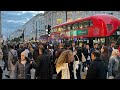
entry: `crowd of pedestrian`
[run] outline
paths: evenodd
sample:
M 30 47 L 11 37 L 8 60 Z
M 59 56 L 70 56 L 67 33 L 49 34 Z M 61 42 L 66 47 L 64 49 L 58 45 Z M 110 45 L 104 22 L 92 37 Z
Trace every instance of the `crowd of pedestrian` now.
M 16 44 L 3 45 L 3 47 L 0 51 L 0 59 L 4 61 L 4 65 L 3 69 L 0 66 L 0 78 L 2 79 L 3 70 L 4 71 L 7 69 L 8 73 L 9 71 L 8 75 L 4 75 L 8 78 L 13 79 L 31 79 L 31 69 L 35 69 L 34 79 L 52 79 L 53 75 L 56 74 L 56 79 L 82 79 L 82 77 L 81 73 L 87 71 L 87 73 L 85 79 L 120 79 L 120 46 L 117 48 L 115 48 L 115 42 L 112 42 L 110 46 L 105 46 L 105 44 L 104 43 L 101 47 L 98 43 L 94 43 L 93 46 L 93 47 L 88 44 L 90 43 L 84 43 L 81 45 L 79 45 L 74 42 L 70 43 L 67 41 L 63 43 L 48 44 L 50 43 L 41 43 L 41 42 L 33 44 L 31 43 L 25 43 L 14 45 Z

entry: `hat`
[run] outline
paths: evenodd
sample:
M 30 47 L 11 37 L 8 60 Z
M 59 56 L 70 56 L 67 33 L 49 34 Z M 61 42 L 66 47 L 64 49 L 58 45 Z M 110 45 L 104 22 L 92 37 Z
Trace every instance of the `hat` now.
M 20 53 L 26 57 L 28 57 L 28 52 L 24 51 L 22 53 Z

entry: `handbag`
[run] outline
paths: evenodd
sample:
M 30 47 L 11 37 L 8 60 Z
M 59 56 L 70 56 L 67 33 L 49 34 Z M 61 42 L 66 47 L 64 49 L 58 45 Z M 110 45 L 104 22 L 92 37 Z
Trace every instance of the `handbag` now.
M 15 56 L 14 56 L 12 52 L 10 51 L 13 57 L 12 62 L 13 65 L 15 65 L 18 60 L 19 59 Z
M 82 54 L 82 62 L 85 62 L 86 60 L 86 59 L 83 53 Z

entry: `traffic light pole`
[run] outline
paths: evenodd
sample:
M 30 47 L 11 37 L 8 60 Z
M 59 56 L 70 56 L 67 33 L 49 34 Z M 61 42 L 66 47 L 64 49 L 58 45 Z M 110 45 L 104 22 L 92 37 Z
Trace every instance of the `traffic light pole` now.
M 37 20 L 36 23 L 36 36 L 35 41 L 37 41 Z
M 65 11 L 66 15 L 66 23 L 67 21 L 67 11 Z

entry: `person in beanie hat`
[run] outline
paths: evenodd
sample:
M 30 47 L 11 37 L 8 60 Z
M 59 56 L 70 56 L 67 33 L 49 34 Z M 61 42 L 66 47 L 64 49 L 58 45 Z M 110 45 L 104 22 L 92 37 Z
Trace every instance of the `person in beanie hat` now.
M 14 75 L 15 73 L 14 77 L 15 75 L 15 79 L 31 79 L 31 72 L 30 72 L 32 68 L 36 69 L 37 67 L 36 63 L 28 58 L 28 52 L 27 51 L 23 51 L 21 54 L 21 59 L 15 64 L 15 68 Z

